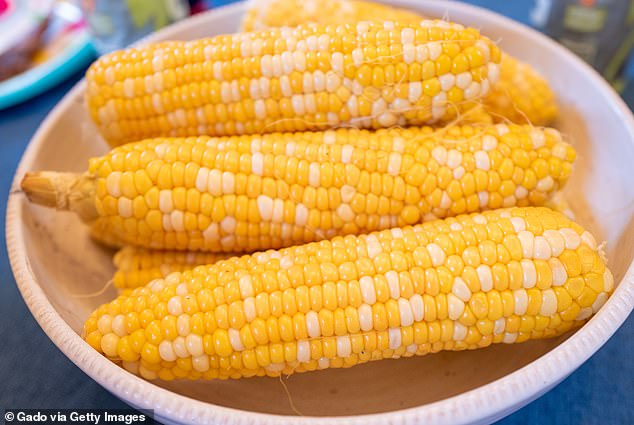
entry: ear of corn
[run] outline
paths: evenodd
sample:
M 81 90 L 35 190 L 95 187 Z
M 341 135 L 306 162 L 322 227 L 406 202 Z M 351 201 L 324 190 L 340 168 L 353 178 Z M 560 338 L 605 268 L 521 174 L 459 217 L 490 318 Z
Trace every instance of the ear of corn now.
M 106 242 L 114 240 L 149 248 L 225 252 L 247 252 L 308 242 L 340 235 L 362 233 L 480 210 L 514 206 L 542 205 L 567 181 L 575 155 L 573 148 L 561 140 L 557 130 L 510 125 L 482 127 L 457 126 L 439 130 L 428 128 L 391 129 L 374 132 L 352 129 L 313 133 L 279 134 L 222 138 L 154 139 L 118 147 L 103 157 L 91 160 L 88 174 L 82 177 L 92 183 L 95 196 L 74 196 L 93 203 L 95 235 Z M 28 175 L 21 186 L 31 196 L 30 179 Z M 56 205 L 70 203 L 53 200 Z
M 423 17 L 409 10 L 390 7 L 369 1 L 341 0 L 253 0 L 248 3 L 242 30 L 261 29 L 298 25 L 313 22 L 323 24 L 335 24 L 365 20 L 381 21 L 388 20 L 418 23 Z M 554 94 L 549 85 L 530 65 L 505 54 L 502 59 L 500 77 L 498 83 L 492 85 L 490 93 L 483 98 L 486 111 L 493 116 L 497 122 L 509 121 L 520 124 L 528 123 L 538 126 L 549 125 L 557 116 L 557 107 Z M 479 119 L 490 123 L 488 114 L 470 114 L 462 123 L 475 122 Z
M 314 23 L 326 25 L 333 24 L 343 24 L 364 21 L 379 21 L 390 20 L 396 22 L 418 24 L 424 18 L 420 15 L 405 9 L 401 9 L 373 2 L 352 0 L 252 0 L 247 3 L 247 9 L 241 25 L 241 31 L 251 31 L 262 30 L 275 27 L 292 27 L 308 23 Z
M 361 128 L 379 128 L 430 123 L 456 116 L 462 103 L 485 95 L 499 76 L 500 51 L 497 46 L 474 29 L 443 21 L 425 20 L 416 25 L 388 21 L 326 26 L 312 25 L 222 36 L 194 41 L 159 43 L 115 52 L 98 59 L 87 72 L 87 103 L 92 117 L 105 139 L 114 145 L 156 136 L 237 135 L 326 129 L 335 126 L 353 126 Z
M 348 367 L 373 360 L 413 356 L 444 350 L 474 349 L 496 343 L 510 343 L 559 335 L 584 322 L 605 303 L 615 284 L 592 235 L 561 214 L 545 208 L 515 208 L 470 215 L 358 236 L 339 237 L 326 241 L 234 258 L 158 279 L 97 309 L 85 323 L 84 336 L 89 344 L 112 360 L 119 361 L 129 370 L 149 379 L 224 379 L 261 375 L 276 376 L 319 369 Z
M 555 96 L 547 81 L 533 68 L 529 65 L 521 62 L 505 53 L 502 58 L 500 79 L 492 88 L 490 92 L 484 99 L 486 109 L 497 122 L 509 121 L 521 124 L 527 123 L 538 126 L 549 125 L 556 117 L 558 111 Z
M 226 254 L 199 252 L 167 251 L 151 250 L 130 246 L 125 246 L 116 253 L 113 259 L 113 263 L 117 269 L 113 277 L 114 286 L 121 290 L 136 288 L 145 285 L 154 279 L 166 277 L 169 273 L 189 270 L 199 265 L 210 264 L 231 257 Z

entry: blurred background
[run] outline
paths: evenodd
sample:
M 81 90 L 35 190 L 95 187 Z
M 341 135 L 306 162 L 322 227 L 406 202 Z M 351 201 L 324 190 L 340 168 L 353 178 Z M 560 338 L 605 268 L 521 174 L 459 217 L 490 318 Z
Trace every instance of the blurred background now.
M 23 102 L 59 84 L 87 66 L 98 55 L 123 47 L 162 27 L 196 13 L 231 3 L 237 0 L 0 0 L 0 105 L 1 109 Z M 550 36 L 577 54 L 597 69 L 624 98 L 630 107 L 634 106 L 634 56 L 631 51 L 634 44 L 634 0 L 467 0 L 466 2 L 498 12 L 539 30 Z

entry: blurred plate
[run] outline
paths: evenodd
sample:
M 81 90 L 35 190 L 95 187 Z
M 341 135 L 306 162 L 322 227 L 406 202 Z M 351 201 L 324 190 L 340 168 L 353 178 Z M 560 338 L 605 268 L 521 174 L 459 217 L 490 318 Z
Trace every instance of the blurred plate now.
M 0 82 L 0 110 L 9 107 L 38 95 L 55 86 L 83 68 L 95 58 L 95 51 L 90 42 L 88 30 L 83 21 L 81 10 L 74 4 L 68 1 L 63 0 L 56 2 L 53 6 L 48 26 L 43 36 L 42 46 L 34 56 L 32 67 L 10 78 Z M 12 27 L 9 23 L 3 25 Z

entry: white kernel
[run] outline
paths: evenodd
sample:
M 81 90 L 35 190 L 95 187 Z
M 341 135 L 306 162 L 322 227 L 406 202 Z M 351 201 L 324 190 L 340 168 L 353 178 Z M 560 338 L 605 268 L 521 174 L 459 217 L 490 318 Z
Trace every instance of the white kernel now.
M 414 321 L 413 313 L 410 304 L 407 299 L 399 298 L 398 301 L 399 312 L 400 314 L 401 326 L 411 326 Z
M 470 290 L 462 278 L 456 277 L 453 284 L 452 289 L 453 294 L 454 294 L 463 301 L 466 302 L 471 298 L 472 294 Z
M 351 162 L 353 151 L 354 150 L 353 146 L 349 144 L 346 144 L 342 146 L 341 153 L 341 162 L 345 164 L 349 164 Z
M 125 96 L 129 98 L 135 97 L 134 96 L 134 80 L 131 78 L 125 78 L 123 82 L 123 91 Z
M 125 317 L 121 314 L 115 316 L 112 320 L 111 325 L 112 330 L 117 336 L 122 337 L 126 335 L 127 334 L 125 324 Z
M 415 44 L 409 43 L 404 43 L 402 49 L 403 47 L 403 59 L 404 63 L 409 64 L 410 64 L 416 61 L 416 57 L 417 53 Z
M 442 53 L 442 46 L 440 42 L 429 42 L 427 45 L 429 53 L 429 59 L 434 60 L 436 60 Z
M 203 237 L 208 241 L 213 240 L 217 240 L 219 237 L 219 227 L 217 223 L 211 223 L 203 232 Z
M 350 356 L 352 352 L 350 337 L 346 335 L 344 336 L 339 336 L 336 338 L 337 350 L 337 357 L 344 358 Z
M 210 367 L 209 356 L 203 354 L 192 358 L 192 365 L 193 369 L 197 371 L 202 373 L 208 371 Z
M 552 286 L 560 286 L 565 284 L 568 278 L 565 268 L 559 259 L 553 257 L 548 260 L 549 266 L 551 270 L 552 276 Z
M 552 289 L 547 289 L 542 292 L 542 302 L 540 310 L 540 315 L 545 316 L 550 316 L 554 315 L 557 311 L 557 300 L 556 295 Z
M 554 181 L 552 177 L 550 176 L 546 176 L 538 181 L 536 187 L 537 191 L 548 192 L 554 188 Z
M 265 195 L 259 195 L 257 199 L 258 213 L 259 211 L 260 216 L 263 221 L 270 221 L 273 216 L 273 203 L 274 205 L 273 199 Z
M 452 293 L 447 294 L 448 315 L 451 320 L 458 320 L 462 315 L 464 313 L 465 305 L 464 301 L 459 298 Z
M 522 259 L 520 262 L 522 268 L 523 276 L 523 284 L 524 288 L 533 288 L 536 284 L 537 278 L 537 274 L 535 266 L 532 260 Z
M 165 214 L 173 212 L 172 191 L 170 190 L 161 190 L 159 193 L 159 210 Z
M 514 314 L 520 316 L 525 314 L 527 310 L 528 304 L 528 297 L 527 293 L 525 289 L 519 289 L 513 291 L 514 303 Z
M 309 337 L 314 338 L 321 336 L 318 314 L 314 311 L 310 311 L 305 314 L 306 322 L 306 326 Z
M 368 276 L 364 276 L 359 279 L 360 286 L 363 302 L 369 305 L 373 305 L 376 301 L 376 293 L 375 289 L 374 280 Z
M 253 174 L 260 176 L 262 176 L 264 173 L 263 154 L 259 152 L 256 152 L 252 154 L 252 170 Z
M 486 152 L 479 150 L 481 151 L 476 151 L 474 155 L 476 166 L 476 168 L 486 171 L 489 171 L 491 166 L 490 162 L 490 158 Z
M 468 100 L 473 99 L 477 97 L 481 94 L 482 91 L 481 84 L 476 82 L 472 82 L 464 91 L 464 98 Z
M 341 189 L 341 198 L 342 202 L 348 203 L 349 202 L 353 199 L 356 193 L 356 189 L 353 186 L 349 185 L 343 185 Z
M 306 68 L 306 56 L 304 52 L 300 51 L 295 51 L 292 53 L 293 57 L 293 64 L 295 69 L 300 72 L 305 72 Z
M 167 305 L 168 313 L 171 315 L 176 316 L 180 316 L 183 312 L 182 307 L 181 300 L 180 296 L 175 296 L 171 298 L 170 298 Z
M 185 231 L 184 220 L 184 214 L 182 211 L 178 210 L 174 210 L 169 214 L 171 225 L 174 231 L 179 232 L 183 232 Z
M 514 343 L 517 339 L 518 334 L 516 333 L 505 333 L 502 341 L 503 343 L 510 344 Z
M 497 139 L 491 135 L 486 134 L 482 138 L 482 149 L 485 151 L 491 151 L 495 149 L 497 147 L 498 143 Z
M 97 328 L 102 335 L 104 335 L 108 334 L 112 332 L 112 317 L 107 314 L 103 314 L 98 320 L 97 324 Z
M 464 325 L 457 321 L 454 324 L 453 340 L 456 341 L 461 341 L 465 339 L 467 335 L 468 331 L 468 328 Z
M 555 257 L 559 256 L 565 248 L 565 241 L 563 237 L 559 232 L 555 230 L 550 229 L 543 232 L 543 236 L 549 244 L 551 251 L 551 256 Z
M 505 318 L 501 318 L 494 321 L 494 329 L 493 331 L 494 335 L 498 335 L 503 333 L 505 329 L 506 323 L 506 322 Z
M 416 61 L 421 64 L 429 58 L 429 50 L 425 44 L 418 44 L 416 47 L 417 56 L 416 57 Z
M 476 272 L 478 276 L 480 282 L 481 290 L 485 292 L 492 290 L 493 286 L 493 279 L 491 270 L 489 266 L 484 264 L 480 264 L 476 269 Z
M 186 347 L 185 339 L 181 336 L 177 336 L 174 340 L 172 344 L 174 352 L 175 353 L 177 357 L 184 358 L 189 357 L 190 355 Z
M 177 319 L 177 330 L 179 334 L 180 335 L 184 337 L 185 337 L 190 334 L 191 331 L 190 326 L 190 316 L 187 314 L 181 314 Z
M 275 223 L 282 223 L 283 221 L 284 201 L 281 199 L 275 199 L 273 202 L 273 211 L 271 221 Z
M 257 316 L 257 311 L 255 305 L 255 300 L 253 297 L 249 297 L 245 299 L 244 298 L 243 304 L 245 316 L 247 322 L 252 322 Z
M 399 277 L 397 272 L 393 270 L 389 270 L 385 275 L 388 285 L 390 292 L 391 298 L 396 299 L 400 298 L 400 290 Z
M 488 62 L 487 78 L 490 83 L 490 84 L 494 84 L 498 82 L 500 78 L 500 68 L 499 64 L 492 62 Z
M 523 257 L 528 259 L 532 258 L 534 251 L 534 236 L 532 233 L 525 230 L 521 230 L 517 235 L 523 250 Z
M 584 243 L 593 250 L 597 250 L 597 244 L 595 239 L 592 234 L 587 231 L 584 231 L 581 236 L 581 241 Z
M 489 199 L 489 195 L 488 192 L 484 191 L 480 191 L 482 192 L 478 192 L 479 206 L 482 207 L 486 207 L 488 204 Z
M 368 235 L 366 238 L 365 243 L 366 241 L 366 246 L 369 258 L 372 259 L 382 252 L 382 248 L 380 243 L 378 240 L 375 235 Z
M 400 328 L 389 328 L 388 330 L 389 344 L 389 348 L 394 350 L 400 348 L 401 344 L 402 341 Z
M 195 357 L 202 356 L 204 353 L 203 341 L 201 336 L 193 333 L 188 335 L 185 339 L 185 343 L 188 351 L 191 355 Z
M 565 245 L 566 249 L 572 250 L 576 250 L 579 246 L 581 242 L 581 238 L 573 229 L 567 228 L 563 228 L 559 230 L 559 232 L 564 240 Z
M 495 128 L 499 136 L 503 136 L 509 132 L 510 130 L 507 124 L 497 124 L 496 123 Z
M 418 322 L 424 319 L 424 303 L 422 297 L 418 294 L 414 294 L 409 300 L 410 305 L 412 310 L 412 316 L 413 314 L 414 321 Z
M 587 319 L 588 318 L 592 315 L 593 311 L 592 307 L 585 307 L 587 308 L 582 308 L 575 319 L 576 320 L 578 321 Z
M 282 96 L 287 97 L 287 98 L 292 96 L 293 94 L 289 77 L 285 75 L 282 75 L 279 79 L 280 89 Z
M 203 168 L 200 168 L 197 174 L 195 185 L 196 185 L 196 189 L 201 192 L 206 192 L 208 187 L 208 183 L 209 169 L 205 167 L 201 167 Z
M 352 222 L 354 219 L 354 213 L 351 207 L 347 204 L 341 204 L 336 208 L 336 212 L 339 217 L 345 222 Z
M 449 91 L 455 85 L 456 79 L 455 75 L 454 75 L 450 73 L 449 74 L 445 74 L 441 76 L 438 78 L 441 86 L 441 90 L 445 91 Z
M 173 346 L 171 342 L 166 340 L 162 340 L 158 347 L 159 353 L 162 360 L 170 362 L 172 361 L 176 361 L 177 359 Z
M 540 147 L 544 146 L 545 142 L 545 137 L 542 131 L 535 129 L 533 129 L 530 134 L 531 139 L 533 143 L 533 147 L 536 149 L 540 148 Z
M 604 305 L 608 298 L 608 294 L 606 292 L 603 292 L 599 293 L 595 301 L 592 305 L 591 308 L 592 308 L 592 312 L 595 313 Z
M 515 192 L 514 190 L 514 197 L 517 199 L 523 199 L 527 197 L 528 195 L 528 190 L 523 186 L 519 185 L 516 188 Z
M 420 98 L 422 94 L 422 83 L 418 82 L 410 82 L 409 85 L 408 95 L 408 99 L 410 103 L 414 103 L 418 101 Z
M 447 161 L 446 163 L 449 168 L 454 169 L 460 165 L 462 161 L 462 155 L 458 150 L 454 149 L 450 149 L 447 153 Z
M 465 90 L 471 85 L 472 81 L 472 77 L 471 73 L 467 72 L 459 73 L 456 77 L 456 86 L 461 89 Z
M 320 186 L 320 164 L 316 162 L 311 162 L 309 166 L 308 179 L 309 185 L 316 187 L 316 188 Z
M 302 204 L 298 204 L 296 207 L 295 212 L 295 224 L 298 226 L 302 226 L 306 225 L 308 218 L 308 210 L 306 206 Z
M 213 70 L 213 78 L 218 81 L 222 82 L 224 78 L 223 77 L 222 68 L 223 62 L 221 61 L 213 61 L 212 72 Z
M 116 197 L 121 196 L 120 187 L 121 172 L 116 171 L 110 173 L 106 179 L 106 187 L 107 191 L 111 196 Z
M 439 165 L 445 165 L 447 162 L 447 151 L 444 147 L 440 146 L 438 146 L 433 149 L 431 153 L 433 158 L 434 158 Z
M 534 245 L 533 258 L 540 260 L 546 260 L 550 258 L 551 252 L 551 248 L 548 242 L 544 237 L 540 236 L 536 236 L 534 239 Z
M 452 231 L 459 231 L 463 230 L 463 226 L 458 222 L 452 222 L 449 226 Z
M 256 99 L 254 102 L 254 112 L 257 119 L 262 120 L 266 118 L 266 113 L 265 102 L 261 99 Z
M 240 278 L 238 282 L 241 294 L 241 297 L 244 299 L 255 296 L 254 295 L 254 290 L 252 282 L 252 279 L 250 275 L 245 275 L 241 277 Z
M 232 346 L 233 350 L 237 351 L 241 351 L 245 349 L 238 330 L 230 328 L 228 331 L 229 338 L 231 346 Z
M 445 113 L 447 104 L 447 96 L 446 92 L 441 92 L 432 98 L 432 119 L 437 120 L 443 117 Z
M 322 92 L 326 90 L 326 80 L 325 75 L 322 71 L 318 70 L 313 73 L 314 90 L 318 93 Z
M 121 197 L 118 200 L 118 211 L 120 216 L 124 218 L 132 217 L 133 213 L 133 209 L 132 202 L 129 198 Z
M 336 73 L 341 75 L 344 71 L 344 57 L 342 53 L 340 52 L 334 52 L 331 57 L 331 62 L 332 70 Z
M 472 216 L 472 218 L 473 222 L 480 225 L 487 225 L 487 220 L 483 215 L 479 214 L 476 214 Z
M 446 259 L 446 255 L 444 251 L 443 251 L 441 247 L 434 243 L 427 244 L 427 249 L 429 252 L 431 259 L 433 267 L 438 267 L 444 263 Z
M 306 363 L 310 361 L 311 360 L 310 345 L 308 341 L 306 340 L 300 340 L 297 344 L 297 359 L 299 362 Z
M 460 166 L 459 166 L 453 170 L 453 177 L 458 180 L 462 178 L 464 176 L 465 172 L 465 171 L 464 167 Z
M 208 181 L 208 185 L 207 192 L 213 196 L 218 196 L 222 195 L 222 172 L 217 169 L 211 169 L 209 173 Z
M 611 271 L 606 268 L 606 269 L 603 275 L 604 285 L 604 291 L 608 292 L 608 293 L 612 291 L 614 288 L 614 278 L 611 272 Z
M 367 304 L 363 304 L 358 308 L 360 328 L 363 332 L 367 332 L 373 329 L 372 308 Z

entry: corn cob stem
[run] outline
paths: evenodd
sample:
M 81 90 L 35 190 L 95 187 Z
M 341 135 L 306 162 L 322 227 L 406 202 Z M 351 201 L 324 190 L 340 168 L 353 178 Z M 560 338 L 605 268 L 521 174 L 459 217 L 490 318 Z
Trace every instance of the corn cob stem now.
M 288 246 L 345 234 L 356 234 L 491 208 L 542 205 L 567 181 L 576 152 L 560 138 L 558 131 L 524 126 L 490 125 L 481 127 L 457 126 L 440 130 L 429 128 L 392 129 L 375 131 L 344 129 L 335 131 L 218 138 L 153 139 L 116 148 L 104 157 L 92 159 L 82 192 L 90 183 L 94 206 L 99 216 L 94 222 L 95 234 L 107 243 L 112 241 L 157 249 L 200 250 L 219 252 L 241 252 Z M 52 190 L 56 196 L 68 197 L 65 187 Z M 31 178 L 26 178 L 23 188 L 29 194 Z
M 30 201 L 36 204 L 59 210 L 66 210 L 73 211 L 86 221 L 91 221 L 97 218 L 98 214 L 95 205 L 95 179 L 87 174 L 60 172 L 39 171 L 26 173 L 21 183 L 21 187 Z
M 264 375 L 273 376 L 326 368 L 348 367 L 373 360 L 419 355 L 444 350 L 461 350 L 559 335 L 583 323 L 605 303 L 615 284 L 592 235 L 561 214 L 545 208 L 515 208 L 508 210 L 496 210 L 358 236 L 338 237 L 327 241 L 228 259 L 156 280 L 98 308 L 85 323 L 83 336 L 92 347 L 131 371 L 149 379 L 223 379 Z

